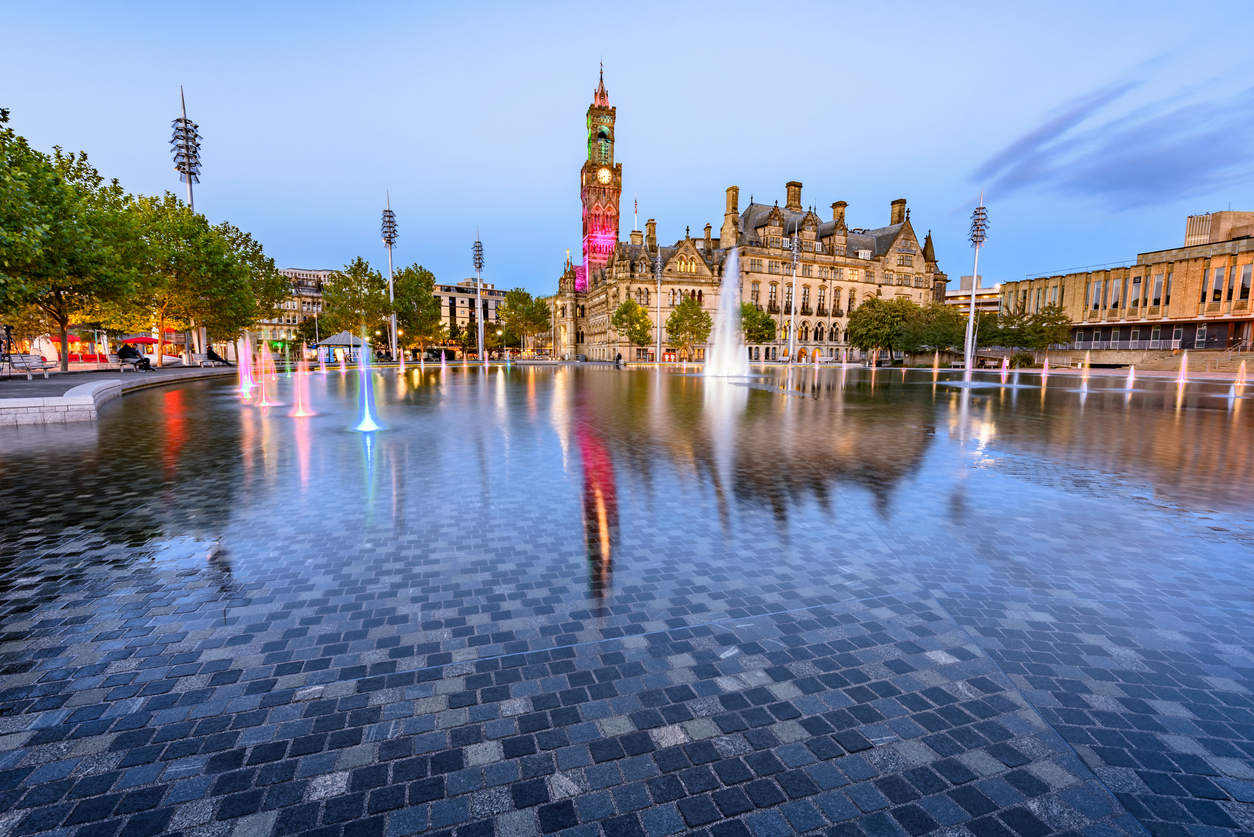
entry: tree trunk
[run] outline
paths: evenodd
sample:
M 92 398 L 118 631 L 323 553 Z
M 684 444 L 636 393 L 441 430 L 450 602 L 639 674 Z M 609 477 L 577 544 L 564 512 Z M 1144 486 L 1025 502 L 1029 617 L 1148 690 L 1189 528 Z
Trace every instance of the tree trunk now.
M 162 368 L 163 364 L 164 326 L 164 317 L 163 312 L 158 318 L 157 357 L 157 366 Z

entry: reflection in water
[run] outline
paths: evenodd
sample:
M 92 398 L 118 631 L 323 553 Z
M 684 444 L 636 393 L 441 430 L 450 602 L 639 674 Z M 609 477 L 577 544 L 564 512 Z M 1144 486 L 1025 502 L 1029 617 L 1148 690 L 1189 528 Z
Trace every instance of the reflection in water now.
M 610 453 L 586 422 L 580 420 L 576 426 L 576 437 L 582 459 L 584 476 L 582 497 L 583 529 L 589 569 L 589 588 L 600 609 L 609 594 L 613 568 L 613 543 L 617 536 L 618 522 L 618 508 L 613 465 Z

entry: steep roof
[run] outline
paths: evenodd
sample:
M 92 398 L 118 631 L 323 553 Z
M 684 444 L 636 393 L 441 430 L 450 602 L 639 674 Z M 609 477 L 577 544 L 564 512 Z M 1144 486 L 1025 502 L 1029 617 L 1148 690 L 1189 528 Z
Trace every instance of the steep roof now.
M 850 231 L 847 238 L 847 247 L 852 250 L 870 250 L 874 259 L 887 253 L 896 239 L 905 224 L 896 224 L 880 228 L 860 232 Z

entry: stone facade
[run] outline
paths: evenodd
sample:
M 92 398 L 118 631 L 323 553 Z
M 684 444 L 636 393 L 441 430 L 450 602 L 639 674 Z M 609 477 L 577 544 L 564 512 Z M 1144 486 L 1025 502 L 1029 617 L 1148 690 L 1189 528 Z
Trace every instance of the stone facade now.
M 1002 285 L 1002 311 L 1024 309 L 1033 313 L 1048 304 L 1061 304 L 1073 322 L 1073 348 L 1080 350 L 1230 349 L 1250 346 L 1252 334 L 1251 285 L 1254 280 L 1254 240 L 1246 229 L 1221 217 L 1212 225 L 1207 225 L 1207 241 L 1182 247 L 1141 253 L 1133 263 L 1115 268 L 1032 278 Z M 1191 217 L 1186 235 L 1196 236 L 1197 222 Z M 1239 216 L 1247 213 L 1214 213 L 1218 216 Z
M 905 297 L 919 303 L 943 300 L 947 277 L 940 271 L 929 232 L 921 242 L 914 230 L 904 198 L 891 201 L 889 225 L 868 229 L 847 227 L 845 201 L 832 203 L 829 221 L 801 203 L 802 183 L 788 182 L 784 206 L 753 202 L 740 211 L 738 186 L 727 188 L 723 221 L 716 238 L 709 223 L 698 238 L 688 228 L 683 238 L 670 245 L 659 244 L 654 219 L 648 220 L 645 232 L 633 231 L 628 242 L 617 241 L 618 196 L 622 185 L 622 164 L 614 163 L 608 178 L 600 173 L 603 159 L 613 160 L 613 113 L 602 81 L 588 110 L 589 148 L 581 179 L 585 233 L 583 265 L 567 261 L 551 304 L 555 353 L 559 357 L 582 355 L 594 360 L 656 360 L 656 335 L 683 296 L 695 296 L 711 314 L 718 308 L 723 269 L 733 247 L 739 248 L 741 300 L 768 312 L 777 325 L 775 342 L 748 346 L 751 360 L 779 360 L 787 357 L 792 294 L 794 285 L 797 360 L 837 356 L 846 345 L 847 316 L 861 301 L 873 297 Z M 634 299 L 647 309 L 654 328 L 655 342 L 646 348 L 631 345 L 609 325 L 613 311 L 626 299 Z M 612 217 L 615 242 L 605 261 L 601 251 L 588 245 L 589 218 L 603 229 Z M 593 135 L 609 113 L 609 151 Z M 608 180 L 606 189 L 589 191 L 589 177 Z M 662 333 L 663 360 L 678 360 Z M 793 278 L 794 236 L 797 240 L 795 284 Z M 698 346 L 693 360 L 703 359 L 705 347 Z

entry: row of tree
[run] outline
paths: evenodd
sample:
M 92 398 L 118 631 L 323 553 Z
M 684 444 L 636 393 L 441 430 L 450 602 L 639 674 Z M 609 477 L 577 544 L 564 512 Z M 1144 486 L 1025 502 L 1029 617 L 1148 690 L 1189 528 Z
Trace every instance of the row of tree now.
M 848 343 L 868 352 L 899 351 L 910 354 L 949 350 L 961 350 L 965 343 L 968 316 L 958 308 L 937 303 L 920 306 L 905 298 L 887 300 L 874 297 L 865 301 L 851 313 L 848 323 Z M 997 346 L 1025 351 L 1047 351 L 1050 346 L 1070 342 L 1071 322 L 1062 306 L 1052 305 L 1031 313 L 1021 309 L 1007 314 L 977 314 L 977 347 Z M 672 311 L 666 322 L 666 342 L 689 356 L 693 345 L 707 342 L 712 326 L 711 317 L 695 298 L 686 297 Z M 628 299 L 619 305 L 611 317 L 611 325 L 634 346 L 645 346 L 654 343 L 653 325 L 645 307 Z M 751 303 L 741 305 L 741 328 L 746 343 L 759 344 L 774 341 L 777 324 L 767 313 Z
M 961 349 L 965 344 L 968 314 L 956 307 L 935 303 L 920 306 L 905 298 L 888 300 L 873 298 L 865 301 L 851 313 L 848 323 L 848 343 L 866 351 L 900 351 L 908 354 Z M 1048 351 L 1050 346 L 1068 343 L 1071 339 L 1071 322 L 1062 306 L 1050 305 L 1032 313 L 1021 309 L 1002 314 L 977 312 L 976 347 L 1001 347 L 1024 352 Z
M 357 257 L 342 270 L 329 275 L 323 285 L 322 312 L 316 324 L 313 318 L 303 320 L 297 330 L 299 339 L 312 345 L 318 335 L 329 336 L 336 332 L 365 333 L 379 349 L 387 345 L 390 316 L 396 315 L 399 346 L 407 350 L 424 350 L 433 345 L 459 344 L 465 351 L 478 350 L 478 331 L 474 324 L 462 328 L 453 318 L 445 322 L 440 297 L 435 294 L 435 276 L 417 263 L 393 272 L 393 293 L 390 301 L 386 278 L 363 258 Z M 500 333 L 485 322 L 485 349 L 525 345 L 527 338 L 550 329 L 549 306 L 520 287 L 508 292 L 498 310 Z
M 170 193 L 154 197 L 127 194 L 116 179 L 106 181 L 82 153 L 65 153 L 58 147 L 49 155 L 34 149 L 8 125 L 9 111 L 0 109 L 0 317 L 31 337 L 45 333 L 58 335 L 62 369 L 68 369 L 68 332 L 71 326 L 129 332 L 156 330 L 161 344 L 168 329 L 182 330 L 203 327 L 217 340 L 230 340 L 259 320 L 267 317 L 289 292 L 286 279 L 252 236 L 227 223 L 211 225 Z

